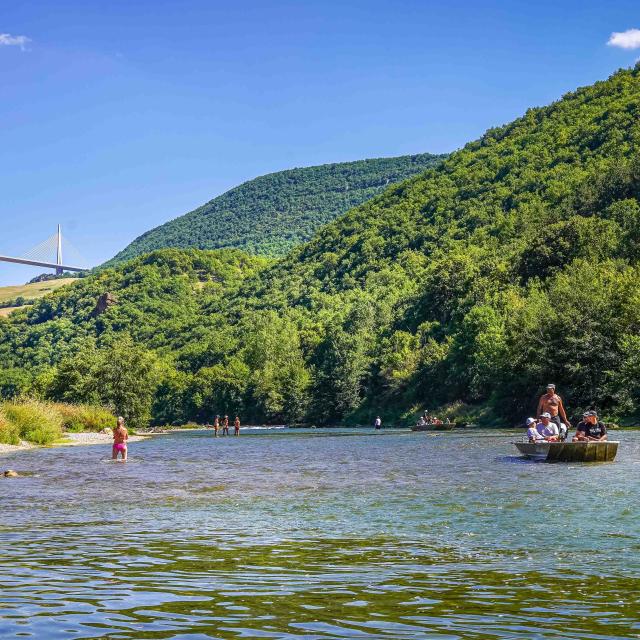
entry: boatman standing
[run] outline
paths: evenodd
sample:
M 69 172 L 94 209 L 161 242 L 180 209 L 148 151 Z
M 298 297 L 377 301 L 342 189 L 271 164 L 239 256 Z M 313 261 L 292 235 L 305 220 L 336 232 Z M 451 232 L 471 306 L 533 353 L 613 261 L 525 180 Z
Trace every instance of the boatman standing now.
M 571 426 L 566 414 L 565 409 L 561 397 L 556 394 L 556 389 L 555 384 L 549 383 L 546 388 L 546 393 L 541 396 L 539 400 L 536 414 L 539 418 L 543 413 L 549 413 L 551 421 L 557 425 L 560 432 L 562 431 L 562 421 L 568 430 Z

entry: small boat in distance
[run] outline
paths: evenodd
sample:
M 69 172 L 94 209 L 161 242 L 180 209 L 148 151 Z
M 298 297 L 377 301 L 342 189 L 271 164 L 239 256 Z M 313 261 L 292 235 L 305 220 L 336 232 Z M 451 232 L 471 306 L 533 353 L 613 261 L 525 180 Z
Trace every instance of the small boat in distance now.
M 412 431 L 448 431 L 452 430 L 456 427 L 456 423 L 451 422 L 449 423 L 418 423 L 411 428 Z
M 521 454 L 531 459 L 539 461 L 556 462 L 610 462 L 614 460 L 617 453 L 619 441 L 580 441 L 576 442 L 513 442 Z

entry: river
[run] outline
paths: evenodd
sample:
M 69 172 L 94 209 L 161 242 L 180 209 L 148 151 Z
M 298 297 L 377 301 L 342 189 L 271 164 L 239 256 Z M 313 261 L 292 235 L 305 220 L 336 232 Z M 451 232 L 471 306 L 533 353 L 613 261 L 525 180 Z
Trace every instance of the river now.
M 241 436 L 215 439 L 206 431 L 171 433 L 131 445 L 128 464 L 108 462 L 109 447 L 95 446 L 32 450 L 0 458 L 0 466 L 34 474 L 24 478 L 0 479 L 0 637 L 157 639 L 252 638 L 351 638 L 598 639 L 640 637 L 640 431 L 615 433 L 621 444 L 616 462 L 609 464 L 551 464 L 527 462 L 516 456 L 510 432 L 470 431 L 435 434 L 354 430 L 247 430 Z

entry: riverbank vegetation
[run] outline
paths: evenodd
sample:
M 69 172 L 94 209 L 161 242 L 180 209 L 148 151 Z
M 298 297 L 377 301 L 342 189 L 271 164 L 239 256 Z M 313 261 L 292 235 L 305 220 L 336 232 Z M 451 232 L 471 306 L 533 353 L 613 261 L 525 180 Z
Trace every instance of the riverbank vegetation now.
M 96 402 L 116 407 L 139 426 L 150 420 L 158 424 L 210 421 L 213 413 L 236 413 L 252 421 L 368 422 L 379 412 L 388 423 L 412 419 L 413 410 L 446 406 L 492 421 L 519 420 L 535 409 L 537 396 L 549 380 L 556 383 L 572 414 L 594 406 L 615 420 L 640 408 L 640 66 L 570 94 L 548 107 L 529 110 L 522 118 L 487 133 L 430 170 L 390 189 L 322 228 L 313 239 L 276 261 L 251 257 L 239 251 L 161 250 L 90 276 L 35 303 L 32 308 L 0 322 L 0 393 L 6 397 L 27 392 L 55 401 Z M 96 300 L 109 291 L 118 302 L 96 314 Z
M 0 403 L 0 443 L 5 444 L 17 445 L 24 441 L 34 444 L 47 445 L 61 439 L 64 432 L 98 431 L 115 425 L 115 415 L 101 407 L 48 402 L 31 398 L 23 398 Z

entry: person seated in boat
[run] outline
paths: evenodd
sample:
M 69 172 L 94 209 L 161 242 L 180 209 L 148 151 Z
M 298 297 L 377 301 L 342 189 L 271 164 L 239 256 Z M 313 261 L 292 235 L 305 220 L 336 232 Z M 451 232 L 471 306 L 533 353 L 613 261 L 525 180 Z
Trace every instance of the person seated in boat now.
M 417 422 L 416 425 L 418 427 L 423 427 L 427 425 L 427 423 L 424 417 L 422 415 Z
M 571 427 L 564 407 L 562 399 L 556 392 L 556 388 L 555 384 L 551 383 L 546 386 L 546 393 L 541 396 L 539 400 L 536 415 L 540 416 L 544 413 L 549 413 L 551 421 L 557 425 L 559 433 L 562 429 L 562 423 L 565 423 L 567 429 Z
M 551 421 L 551 415 L 547 412 L 543 412 L 540 416 L 540 420 L 537 426 L 537 430 L 545 441 L 550 442 L 558 441 L 560 437 L 560 432 L 556 423 Z
M 588 411 L 583 414 L 583 420 L 577 425 L 577 429 L 573 440 L 574 442 L 585 441 L 591 441 L 595 442 L 607 440 L 607 432 L 605 424 L 601 421 L 598 420 L 597 412 L 593 411 Z
M 539 442 L 543 441 L 544 439 L 540 433 L 537 428 L 537 423 L 535 419 L 529 416 L 526 421 L 527 428 L 527 433 L 528 441 L 532 443 Z

